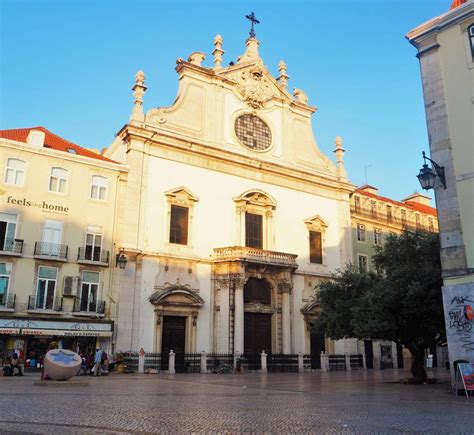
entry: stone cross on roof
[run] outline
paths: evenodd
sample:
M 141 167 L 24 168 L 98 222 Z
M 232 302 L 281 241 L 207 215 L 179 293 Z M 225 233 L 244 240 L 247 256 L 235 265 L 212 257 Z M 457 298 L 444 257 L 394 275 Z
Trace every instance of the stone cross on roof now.
M 259 24 L 260 22 L 261 21 L 257 20 L 254 14 L 254 12 L 253 12 L 249 15 L 244 16 L 251 21 L 251 29 L 249 33 L 249 34 L 251 38 L 255 38 L 254 25 L 255 24 Z

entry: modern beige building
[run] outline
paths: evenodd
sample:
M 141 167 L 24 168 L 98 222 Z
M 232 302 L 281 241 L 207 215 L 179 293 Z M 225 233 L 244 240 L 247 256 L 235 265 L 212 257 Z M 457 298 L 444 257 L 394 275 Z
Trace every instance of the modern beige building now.
M 218 34 L 210 64 L 204 65 L 205 53 L 193 52 L 186 60 L 178 58 L 176 68 L 179 81 L 178 97 L 171 106 L 143 111 L 142 102 L 146 89 L 144 72 L 137 73 L 133 88 L 135 103 L 130 121 L 120 131 L 105 155 L 130 167 L 128 186 L 119 208 L 124 212 L 118 244 L 128 258 L 127 266 L 121 275 L 117 346 L 120 350 L 137 349 L 167 353 L 172 349 L 177 353 L 177 364 L 184 353 L 200 351 L 257 355 L 263 350 L 276 354 L 312 353 L 318 361 L 325 344 L 310 335 L 310 321 L 316 314 L 314 291 L 317 282 L 351 261 L 352 250 L 350 228 L 349 195 L 354 188 L 347 179 L 343 163 L 344 149 L 340 138 L 336 139 L 334 163 L 320 151 L 313 136 L 311 119 L 316 110 L 302 89 L 289 90 L 287 68 L 282 60 L 278 66 L 278 78 L 273 77 L 259 56 L 259 41 L 253 36 L 246 41 L 244 53 L 227 66 L 223 64 L 223 40 Z
M 436 209 L 429 205 L 430 198 L 416 192 L 401 201 L 397 201 L 380 195 L 377 188 L 369 185 L 365 185 L 356 189 L 351 196 L 351 217 L 354 264 L 362 271 L 367 271 L 373 268 L 372 258 L 375 253 L 377 246 L 382 246 L 389 234 L 399 234 L 406 230 L 419 230 L 433 232 L 438 232 L 438 226 Z M 354 340 L 352 343 L 355 348 L 353 353 L 366 353 L 367 368 L 400 368 L 404 366 L 403 350 L 401 346 L 389 341 L 371 340 L 358 341 Z M 440 366 L 444 361 L 446 356 L 442 349 L 431 349 L 431 353 L 435 355 L 436 361 Z
M 432 19 L 409 32 L 407 38 L 417 49 L 420 63 L 431 156 L 436 163 L 444 169 L 445 186 L 439 176 L 434 187 L 439 219 L 442 267 L 444 283 L 443 294 L 450 360 L 464 359 L 474 363 L 474 319 L 471 313 L 474 306 L 474 105 L 474 1 L 455 0 L 448 12 Z
M 116 306 L 111 292 L 115 270 L 113 236 L 117 222 L 115 207 L 121 184 L 126 178 L 127 173 L 124 167 L 105 157 L 63 139 L 42 127 L 0 131 L 0 159 L 2 183 L 0 191 L 0 359 L 15 352 L 19 354 L 22 362 L 36 362 L 52 340 L 57 340 L 60 346 L 90 353 L 98 343 L 106 350 L 110 350 Z

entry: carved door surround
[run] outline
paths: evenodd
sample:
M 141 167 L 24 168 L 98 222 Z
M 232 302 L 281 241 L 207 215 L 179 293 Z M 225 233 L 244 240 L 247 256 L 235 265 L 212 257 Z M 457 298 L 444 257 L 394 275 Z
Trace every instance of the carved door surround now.
M 191 289 L 189 285 L 180 284 L 179 281 L 174 284 L 167 283 L 162 287 L 155 287 L 156 291 L 150 296 L 149 301 L 154 307 L 156 322 L 156 335 L 155 340 L 157 352 L 161 351 L 163 327 L 163 316 L 181 316 L 186 318 L 186 333 L 185 352 L 196 352 L 197 321 L 200 308 L 204 305 L 204 301 L 195 289 Z

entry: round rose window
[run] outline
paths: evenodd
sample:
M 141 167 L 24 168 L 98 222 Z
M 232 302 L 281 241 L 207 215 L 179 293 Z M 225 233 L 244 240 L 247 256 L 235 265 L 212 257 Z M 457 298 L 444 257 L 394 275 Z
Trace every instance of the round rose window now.
M 267 150 L 271 145 L 271 132 L 268 126 L 261 119 L 254 115 L 250 114 L 246 114 L 238 117 L 235 122 L 235 132 L 239 140 L 246 146 L 255 150 Z

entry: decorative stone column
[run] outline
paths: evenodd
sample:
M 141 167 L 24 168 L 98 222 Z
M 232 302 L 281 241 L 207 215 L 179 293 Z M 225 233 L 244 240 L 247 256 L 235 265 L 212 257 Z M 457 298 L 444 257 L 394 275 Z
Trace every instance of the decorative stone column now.
M 206 374 L 207 372 L 207 353 L 204 351 L 202 351 L 201 354 L 200 369 L 200 373 L 202 374 Z
M 237 353 L 244 354 L 244 304 L 243 289 L 245 281 L 244 279 L 239 277 L 233 280 L 235 288 L 234 307 L 234 353 L 239 352 Z
M 175 354 L 172 349 L 169 354 L 169 362 L 168 373 L 170 374 L 174 374 L 175 372 Z
M 287 281 L 278 283 L 279 292 L 281 293 L 282 299 L 282 354 L 291 354 L 291 323 L 290 319 L 291 315 L 290 310 L 290 293 L 292 286 L 291 282 L 285 282 Z
M 265 351 L 263 350 L 262 349 L 261 356 L 261 373 L 267 373 L 267 355 Z

